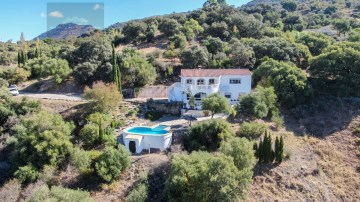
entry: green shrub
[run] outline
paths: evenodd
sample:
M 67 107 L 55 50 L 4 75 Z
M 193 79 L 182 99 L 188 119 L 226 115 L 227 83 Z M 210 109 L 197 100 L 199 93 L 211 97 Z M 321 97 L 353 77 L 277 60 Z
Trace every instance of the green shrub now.
M 54 185 L 56 183 L 56 179 L 55 177 L 56 171 L 57 171 L 55 166 L 47 165 L 45 165 L 42 171 L 39 176 L 39 179 L 44 182 L 48 184 L 49 185 Z
M 245 123 L 241 124 L 239 131 L 237 132 L 237 136 L 241 137 L 245 137 L 249 139 L 253 139 L 258 138 L 266 132 L 267 128 L 268 127 L 264 124 L 255 122 L 243 122 Z
M 39 177 L 39 173 L 36 169 L 35 167 L 30 164 L 28 164 L 28 165 L 20 167 L 19 168 L 14 174 L 15 177 L 21 182 L 25 184 L 32 182 L 33 182 Z
M 90 193 L 86 191 L 67 189 L 69 188 L 65 188 L 58 186 L 52 186 L 49 190 L 48 186 L 44 185 L 34 191 L 31 196 L 29 202 L 53 201 L 65 201 L 74 202 L 78 201 L 85 202 L 90 202 L 95 201 L 90 197 Z
M 221 141 L 225 140 L 234 136 L 233 132 L 231 131 L 229 123 L 221 119 L 214 119 L 210 120 L 201 122 L 190 128 L 184 136 L 184 146 L 186 150 L 190 152 L 194 150 L 214 151 L 218 149 Z
M 278 116 L 273 116 L 271 119 L 271 121 L 275 123 L 275 125 L 276 129 L 278 129 L 284 126 L 284 121 L 282 117 Z
M 247 172 L 246 174 L 238 169 L 234 164 L 233 158 L 223 155 L 213 155 L 207 152 L 194 152 L 189 155 L 175 155 L 172 160 L 171 165 L 171 172 L 166 184 L 166 190 L 169 201 L 238 201 L 246 199 L 246 191 L 252 181 L 252 174 Z
M 131 162 L 130 159 L 130 153 L 123 145 L 119 145 L 118 149 L 111 147 L 106 147 L 104 151 L 100 156 L 97 161 L 95 165 L 96 171 L 99 177 L 100 177 L 107 182 L 111 182 L 119 178 L 120 173 L 126 171 L 129 167 Z
M 90 168 L 91 162 L 91 158 L 89 152 L 86 151 L 76 147 L 71 151 L 70 156 L 70 163 L 77 168 L 80 173 L 86 173 Z
M 134 190 L 132 190 L 126 199 L 126 202 L 145 202 L 147 200 L 148 194 L 148 188 L 146 184 L 142 183 L 141 184 L 137 186 Z
M 158 111 L 147 111 L 145 114 L 145 118 L 150 120 L 153 121 L 160 119 L 163 115 L 165 113 Z
M 99 131 L 99 127 L 97 124 L 89 123 L 91 124 L 86 124 L 80 131 L 79 136 L 84 144 L 84 146 L 90 148 L 95 146 L 99 143 L 100 143 Z

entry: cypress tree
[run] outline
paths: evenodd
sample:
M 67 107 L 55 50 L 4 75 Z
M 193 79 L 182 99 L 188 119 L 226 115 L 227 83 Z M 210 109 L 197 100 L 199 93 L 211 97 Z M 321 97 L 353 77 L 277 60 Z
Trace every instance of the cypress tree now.
M 278 153 L 279 158 L 278 162 L 279 164 L 282 163 L 284 156 L 283 151 L 284 153 L 284 145 L 283 138 L 282 135 L 279 142 L 279 146 Z
M 20 67 L 21 61 L 21 55 L 19 50 L 18 52 L 17 60 L 18 64 L 18 67 Z
M 270 163 L 272 163 L 274 161 L 275 157 L 275 152 L 276 151 L 272 150 L 271 151 Z
M 104 138 L 104 130 L 102 126 L 102 121 L 100 118 L 99 127 L 99 137 L 101 144 L 103 142 Z
M 261 140 L 260 139 L 258 150 L 259 162 L 262 162 L 264 159 L 263 141 Z
M 256 142 L 253 144 L 253 149 L 255 153 L 254 153 L 256 158 L 259 158 L 259 155 L 258 146 Z
M 113 81 L 116 85 L 120 93 L 122 93 L 121 78 L 121 74 L 119 66 L 117 63 L 117 58 L 115 48 L 113 43 L 112 45 L 112 59 L 113 71 L 112 75 L 113 73 Z
M 118 77 L 117 75 L 118 79 L 117 78 L 118 82 L 118 88 L 121 95 L 122 93 L 122 88 L 121 79 L 122 81 L 121 74 L 121 70 L 119 65 L 117 65 L 117 73 Z

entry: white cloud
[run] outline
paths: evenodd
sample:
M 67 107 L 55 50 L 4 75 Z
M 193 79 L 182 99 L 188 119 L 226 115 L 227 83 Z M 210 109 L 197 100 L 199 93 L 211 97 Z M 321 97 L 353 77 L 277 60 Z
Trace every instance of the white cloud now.
M 67 23 L 73 23 L 79 25 L 88 25 L 89 23 L 90 22 L 86 19 L 81 17 L 71 17 L 73 18 L 68 18 L 63 21 L 62 23 L 66 24 Z
M 46 16 L 47 15 L 43 12 L 41 12 L 40 15 L 40 17 L 45 18 Z
M 53 11 L 49 13 L 49 16 L 57 18 L 63 18 L 64 17 L 62 13 L 58 11 Z
M 96 10 L 103 9 L 102 5 L 98 4 L 95 4 L 93 8 L 93 10 Z

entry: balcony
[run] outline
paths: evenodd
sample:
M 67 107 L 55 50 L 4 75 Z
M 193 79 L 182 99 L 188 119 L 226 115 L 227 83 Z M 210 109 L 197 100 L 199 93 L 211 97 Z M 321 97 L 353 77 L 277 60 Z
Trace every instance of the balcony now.
M 218 92 L 219 88 L 219 84 L 203 85 L 199 85 L 189 84 L 191 85 L 186 85 L 185 87 L 190 90 L 194 92 L 201 92 L 214 93 Z

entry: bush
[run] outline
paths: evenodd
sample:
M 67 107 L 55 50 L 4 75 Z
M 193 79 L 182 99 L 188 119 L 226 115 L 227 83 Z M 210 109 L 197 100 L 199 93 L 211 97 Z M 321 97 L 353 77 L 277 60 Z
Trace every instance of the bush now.
M 30 164 L 28 164 L 28 165 L 20 167 L 19 168 L 14 174 L 14 175 L 21 183 L 26 184 L 32 182 L 33 182 L 39 177 L 39 173 L 36 169 L 35 167 Z
M 184 147 L 187 151 L 192 152 L 190 151 L 197 150 L 214 151 L 218 149 L 220 145 L 220 142 L 234 136 L 233 132 L 231 131 L 229 123 L 221 119 L 214 119 L 210 120 L 201 122 L 190 128 L 184 136 Z
M 80 173 L 86 173 L 90 168 L 91 162 L 91 158 L 88 152 L 79 148 L 76 148 L 76 147 L 71 151 L 70 158 L 70 164 L 71 164 L 77 168 Z
M 273 116 L 271 120 L 271 121 L 275 123 L 275 127 L 277 130 L 282 127 L 284 126 L 284 121 L 282 117 L 278 116 Z
M 165 113 L 158 111 L 147 111 L 145 114 L 145 118 L 150 120 L 153 121 L 160 119 L 163 115 Z
M 203 99 L 202 110 L 207 110 L 211 112 L 211 115 L 213 119 L 214 114 L 219 113 L 224 113 L 229 114 L 231 110 L 231 107 L 229 101 L 223 96 L 217 93 L 213 93 L 215 94 L 212 94 Z
M 47 165 L 45 165 L 42 171 L 39 176 L 39 179 L 44 182 L 48 184 L 49 185 L 54 185 L 56 181 L 55 177 L 56 171 L 56 167 Z
M 255 122 L 243 122 L 245 123 L 241 124 L 239 131 L 237 132 L 237 136 L 241 137 L 245 137 L 249 139 L 253 139 L 258 138 L 266 132 L 267 128 L 268 127 L 264 124 Z
M 29 200 L 27 201 L 31 202 L 50 201 L 74 201 L 91 202 L 93 201 L 90 196 L 90 193 L 86 191 L 67 189 L 69 188 L 64 188 L 59 186 L 55 186 L 51 187 L 51 191 L 46 184 L 44 185 L 39 188 L 33 192 Z
M 126 171 L 129 167 L 131 162 L 130 161 L 130 152 L 126 150 L 126 149 L 123 145 L 119 145 L 119 146 L 118 150 L 112 147 L 106 147 L 104 151 L 100 156 L 95 165 L 96 171 L 99 176 L 100 177 L 107 182 L 111 182 L 119 178 L 120 173 Z
M 172 160 L 171 165 L 171 172 L 166 184 L 166 190 L 169 201 L 237 201 L 245 198 L 246 189 L 251 181 L 251 176 L 245 175 L 234 166 L 233 158 L 224 155 L 214 156 L 212 154 L 205 152 L 194 152 L 189 155 L 175 155 Z
M 99 128 L 100 127 L 96 124 L 90 123 L 91 124 L 87 124 L 80 130 L 79 135 L 79 136 L 84 144 L 85 147 L 90 148 L 95 146 L 100 143 Z
M 13 84 L 17 84 L 26 81 L 30 75 L 30 72 L 22 68 L 18 68 L 14 69 L 9 69 L 5 71 L 3 71 L 0 75 L 0 76 L 8 81 L 8 83 Z
M 247 176 L 248 183 L 251 183 L 252 173 L 253 175 L 252 170 L 255 164 L 256 160 L 254 155 L 253 146 L 251 142 L 245 138 L 232 138 L 230 139 L 222 142 L 220 147 L 220 151 L 225 155 L 233 157 L 233 160 L 235 165 L 239 170 L 244 172 Z
M 115 84 L 111 84 L 107 85 L 105 83 L 101 82 L 95 82 L 92 86 L 92 88 L 87 87 L 85 88 L 83 96 L 87 99 L 92 101 L 92 110 L 95 112 L 101 112 L 105 113 L 110 112 L 117 108 L 120 102 L 122 97 L 118 90 L 117 86 Z
M 142 183 L 141 184 L 136 187 L 136 188 L 132 190 L 126 199 L 126 202 L 145 202 L 147 200 L 148 194 L 148 188 L 146 184 Z

